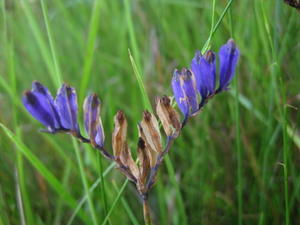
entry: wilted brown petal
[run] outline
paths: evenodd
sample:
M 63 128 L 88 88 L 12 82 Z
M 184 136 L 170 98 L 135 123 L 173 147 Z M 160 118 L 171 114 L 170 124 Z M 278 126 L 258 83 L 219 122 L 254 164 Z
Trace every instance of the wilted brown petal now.
M 180 131 L 181 127 L 180 119 L 179 115 L 176 111 L 171 105 L 170 102 L 170 98 L 166 96 L 162 96 L 164 97 L 157 97 L 156 100 L 156 111 L 159 118 L 161 122 L 165 132 L 167 136 L 170 136 L 177 137 Z

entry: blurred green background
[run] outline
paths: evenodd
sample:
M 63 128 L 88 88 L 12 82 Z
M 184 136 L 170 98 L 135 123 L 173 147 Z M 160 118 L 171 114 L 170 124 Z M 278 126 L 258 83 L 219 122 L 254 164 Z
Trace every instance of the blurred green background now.
M 235 78 L 231 91 L 216 96 L 205 108 L 201 114 L 191 120 L 181 136 L 175 143 L 160 171 L 158 181 L 150 196 L 151 206 L 155 223 L 163 225 L 236 224 L 258 224 L 263 225 L 300 224 L 300 137 L 296 127 L 299 123 L 300 45 L 300 14 L 281 0 L 258 0 L 238 1 L 214 0 L 210 1 L 192 0 L 53 0 L 49 1 L 29 0 L 18 1 L 2 0 L 0 16 L 0 120 L 3 125 L 0 131 L 0 225 L 15 224 L 39 225 L 54 224 L 103 224 L 112 225 L 143 224 L 141 204 L 134 187 L 97 152 L 86 145 L 79 144 L 66 135 L 53 135 L 37 132 L 42 126 L 25 111 L 20 101 L 23 91 L 30 88 L 32 80 L 37 80 L 48 86 L 54 95 L 62 80 L 75 87 L 79 96 L 80 119 L 82 112 L 82 101 L 86 95 L 96 91 L 102 101 L 102 119 L 106 135 L 106 147 L 110 149 L 113 118 L 118 109 L 123 109 L 129 121 L 129 144 L 135 152 L 137 136 L 136 124 L 141 118 L 145 100 L 129 57 L 129 48 L 152 105 L 156 95 L 172 95 L 170 84 L 173 69 L 189 65 L 195 51 L 202 48 L 210 35 L 211 28 L 225 11 L 224 17 L 211 39 L 210 46 L 215 51 L 232 36 L 242 52 Z

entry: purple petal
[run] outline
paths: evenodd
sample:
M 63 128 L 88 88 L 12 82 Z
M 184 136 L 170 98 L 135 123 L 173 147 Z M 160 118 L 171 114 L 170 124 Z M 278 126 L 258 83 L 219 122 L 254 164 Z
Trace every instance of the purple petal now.
M 51 110 L 49 110 L 49 105 L 46 103 L 47 101 L 43 95 L 39 95 L 31 91 L 26 91 L 28 92 L 25 92 L 22 98 L 23 105 L 24 105 L 27 110 L 31 115 L 45 126 L 47 127 L 50 132 L 54 132 L 56 130 L 55 123 L 55 118 L 54 118 Z
M 199 62 L 200 64 L 200 60 L 202 57 L 201 53 L 200 51 L 196 51 L 194 58 L 192 59 L 191 66 L 191 70 L 193 71 L 195 78 L 196 82 L 196 86 L 199 91 L 199 87 L 201 83 L 200 76 L 200 67 Z
M 74 88 L 70 87 L 69 85 L 63 84 L 61 88 L 59 90 L 57 96 L 55 100 L 55 104 L 60 117 L 62 126 L 66 129 L 68 129 L 74 131 L 79 132 L 79 128 L 77 120 L 78 109 L 77 104 L 77 96 Z
M 191 65 L 191 69 L 195 75 L 198 90 L 201 95 L 202 99 L 202 101 L 214 93 L 215 85 L 216 74 L 215 69 L 216 66 L 215 61 L 215 54 L 211 51 L 209 51 L 203 56 L 200 55 L 200 52 L 196 52 L 196 54 L 192 61 Z
M 104 145 L 104 134 L 102 124 L 102 122 L 99 116 L 100 116 L 100 101 L 97 96 L 97 95 L 94 94 L 87 97 L 84 102 L 84 122 L 85 128 L 90 138 L 92 144 L 97 145 L 101 147 Z
M 202 82 L 200 84 L 202 83 L 204 85 L 200 85 L 200 86 L 199 90 L 203 98 L 204 97 L 205 98 L 209 96 L 214 93 L 215 86 L 216 72 L 215 54 L 211 51 L 208 51 L 200 60 L 200 73 L 201 77 L 200 78 Z
M 236 66 L 239 58 L 240 53 L 233 40 L 231 38 L 226 44 L 221 47 L 219 52 L 220 66 L 220 85 L 218 91 L 226 90 L 232 79 L 234 75 Z
M 194 75 L 191 70 L 184 68 L 183 67 L 180 78 L 181 82 L 181 85 L 188 103 L 190 110 L 190 114 L 191 114 L 197 111 L 198 107 L 197 95 L 196 88 L 196 83 Z
M 40 83 L 36 81 L 35 80 L 32 84 L 32 88 L 31 92 L 39 99 L 39 103 L 41 104 L 43 108 L 47 110 L 52 117 L 54 122 L 54 127 L 55 129 L 59 129 L 61 128 L 61 124 L 59 115 L 55 106 L 53 98 L 51 94 L 47 88 Z
M 173 74 L 172 83 L 172 87 L 174 96 L 178 106 L 181 111 L 185 116 L 188 115 L 189 111 L 189 107 L 185 97 L 185 95 L 183 91 L 182 87 L 180 83 L 180 72 L 176 69 Z
M 198 110 L 198 105 L 196 87 L 196 80 L 194 75 L 191 70 L 185 69 L 185 68 L 180 72 L 177 70 L 174 71 L 172 82 L 172 86 L 174 95 L 179 108 L 185 116 L 186 117 L 190 115 Z

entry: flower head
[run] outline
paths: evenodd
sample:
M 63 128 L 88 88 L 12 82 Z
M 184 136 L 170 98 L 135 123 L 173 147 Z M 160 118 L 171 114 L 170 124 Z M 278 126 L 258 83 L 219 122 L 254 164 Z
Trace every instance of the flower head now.
M 40 83 L 36 81 L 32 82 L 32 87 L 31 91 L 26 91 L 22 97 L 22 101 L 25 107 L 30 114 L 36 119 L 44 125 L 46 126 L 48 131 L 52 133 L 65 128 L 61 125 L 61 120 L 55 105 L 54 102 L 53 98 L 48 89 Z
M 237 48 L 235 43 L 231 38 L 226 44 L 221 47 L 219 52 L 220 68 L 220 80 L 219 85 L 218 92 L 222 91 L 227 90 L 230 83 L 234 75 L 236 66 L 239 58 L 240 53 L 238 48 Z

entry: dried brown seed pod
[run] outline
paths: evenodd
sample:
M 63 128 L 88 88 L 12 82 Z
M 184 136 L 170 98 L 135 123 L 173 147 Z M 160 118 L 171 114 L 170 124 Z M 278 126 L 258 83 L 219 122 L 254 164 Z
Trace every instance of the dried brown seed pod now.
M 156 164 L 158 153 L 159 155 L 162 151 L 161 135 L 160 134 L 158 122 L 155 116 L 146 110 L 143 114 L 143 118 L 141 122 L 138 125 L 139 133 L 139 137 L 143 139 L 145 143 L 145 150 L 148 155 L 150 161 L 150 165 L 152 168 Z
M 161 122 L 165 132 L 167 136 L 171 136 L 176 137 L 178 136 L 181 128 L 180 118 L 178 113 L 176 111 L 171 105 L 170 102 L 171 102 L 169 97 L 165 96 L 161 97 L 157 97 L 156 100 L 156 112 Z
M 156 163 L 157 159 L 157 157 L 159 153 L 155 151 L 152 149 L 151 148 L 149 142 L 147 141 L 145 133 L 143 129 L 140 124 L 138 124 L 139 136 L 139 138 L 143 139 L 145 143 L 145 152 L 147 155 L 150 163 L 150 167 L 154 167 Z
M 121 164 L 128 168 L 130 172 L 134 177 L 137 181 L 139 179 L 140 175 L 138 167 L 134 160 L 133 160 L 130 149 L 128 147 L 126 143 L 124 147 L 124 148 L 121 152 L 120 156 L 120 160 Z
M 144 111 L 143 114 L 143 118 L 141 122 L 140 121 L 140 125 L 143 130 L 145 136 L 144 141 L 145 139 L 146 144 L 148 144 L 151 149 L 152 150 L 159 153 L 163 150 L 162 149 L 161 137 L 158 122 L 155 116 L 156 115 L 154 115 L 147 111 Z
M 115 158 L 118 159 L 120 156 L 122 151 L 126 148 L 127 144 L 126 145 L 127 131 L 127 121 L 125 116 L 123 112 L 122 111 L 118 111 L 114 118 L 114 130 L 112 136 L 112 145 Z
M 151 168 L 150 167 L 150 159 L 146 151 L 146 147 L 145 142 L 141 136 L 138 141 L 138 156 L 139 162 L 140 178 L 142 183 L 145 184 Z
M 123 112 L 122 111 L 118 111 L 114 118 L 115 125 L 114 130 L 112 136 L 112 142 L 113 150 L 116 161 L 119 165 L 120 170 L 130 179 L 133 180 L 137 180 L 139 177 L 139 170 L 135 162 L 132 158 L 130 149 L 128 147 L 126 139 L 127 137 L 127 121 L 125 116 Z

